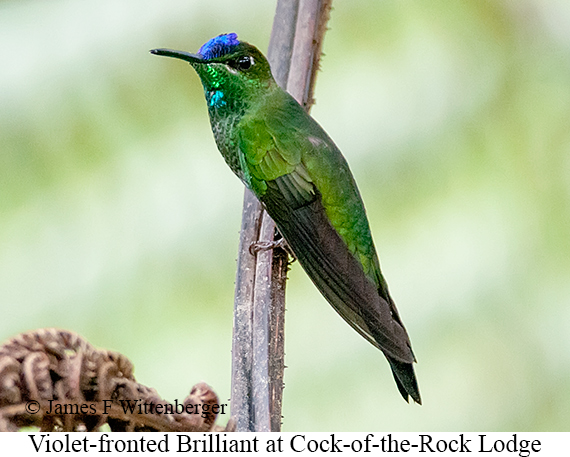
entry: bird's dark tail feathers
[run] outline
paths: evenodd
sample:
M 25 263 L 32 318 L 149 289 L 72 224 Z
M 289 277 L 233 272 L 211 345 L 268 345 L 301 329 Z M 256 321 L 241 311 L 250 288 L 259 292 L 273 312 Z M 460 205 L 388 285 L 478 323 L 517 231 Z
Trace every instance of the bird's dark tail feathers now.
M 408 402 L 410 397 L 417 403 L 421 405 L 421 398 L 417 381 L 414 371 L 412 363 L 406 363 L 398 361 L 392 358 L 388 357 L 389 362 L 398 388 L 403 398 Z

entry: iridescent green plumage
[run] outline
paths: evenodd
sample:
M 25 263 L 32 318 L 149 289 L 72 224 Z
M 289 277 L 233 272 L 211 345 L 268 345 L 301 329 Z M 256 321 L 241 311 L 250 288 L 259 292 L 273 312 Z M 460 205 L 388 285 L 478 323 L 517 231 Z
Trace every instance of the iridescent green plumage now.
M 254 193 L 263 204 L 302 266 L 331 305 L 360 334 L 384 353 L 390 363 L 398 387 L 403 397 L 421 403 L 419 391 L 413 368 L 414 357 L 409 339 L 381 272 L 362 200 L 346 161 L 329 136 L 301 106 L 275 83 L 266 59 L 256 48 L 244 42 L 239 42 L 235 33 L 214 38 L 204 45 L 197 54 L 160 49 L 150 52 L 187 60 L 200 76 L 205 92 L 213 132 L 219 149 L 231 169 Z

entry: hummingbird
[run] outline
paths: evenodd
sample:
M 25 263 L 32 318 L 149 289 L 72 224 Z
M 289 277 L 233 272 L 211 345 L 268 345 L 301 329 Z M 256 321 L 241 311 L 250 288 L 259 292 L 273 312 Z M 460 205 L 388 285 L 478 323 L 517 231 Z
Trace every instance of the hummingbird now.
M 409 338 L 381 271 L 363 201 L 346 160 L 331 138 L 294 98 L 275 82 L 268 61 L 255 46 L 239 40 L 235 32 L 214 37 L 201 46 L 197 54 L 167 49 L 151 49 L 152 54 L 176 58 L 188 62 L 202 80 L 211 126 L 218 149 L 234 174 L 255 194 L 273 220 L 293 254 L 321 293 L 343 319 L 368 341 L 383 352 L 389 363 L 400 394 L 408 402 L 410 396 L 416 403 L 422 404 L 413 365 L 416 361 Z

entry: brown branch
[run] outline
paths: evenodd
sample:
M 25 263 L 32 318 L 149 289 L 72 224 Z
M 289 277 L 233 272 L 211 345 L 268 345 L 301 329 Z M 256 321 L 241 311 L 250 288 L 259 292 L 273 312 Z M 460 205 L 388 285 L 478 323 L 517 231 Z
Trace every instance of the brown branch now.
M 155 390 L 137 383 L 133 375 L 133 364 L 124 356 L 115 352 L 96 349 L 80 336 L 70 331 L 47 328 L 20 334 L 0 346 L 0 431 L 15 431 L 23 427 L 34 426 L 43 431 L 97 431 L 106 423 L 112 431 L 173 431 L 180 432 L 203 431 L 232 431 L 233 421 L 225 428 L 215 425 L 215 421 L 220 408 L 218 398 L 209 386 L 204 383 L 196 384 L 182 404 L 171 404 L 162 399 Z

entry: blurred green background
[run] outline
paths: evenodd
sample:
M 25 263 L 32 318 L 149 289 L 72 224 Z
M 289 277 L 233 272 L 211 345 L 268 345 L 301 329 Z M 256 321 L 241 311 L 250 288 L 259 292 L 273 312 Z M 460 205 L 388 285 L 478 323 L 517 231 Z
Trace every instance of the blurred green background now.
M 399 396 L 384 357 L 344 323 L 314 288 L 297 263 L 293 265 L 287 292 L 284 430 L 489 431 L 570 430 L 570 3 L 565 0 L 468 1 L 336 0 L 326 40 L 313 113 L 347 157 L 365 200 L 382 267 L 413 342 L 424 406 L 406 405 Z M 268 1 L 189 0 L 3 0 L 0 11 L 0 340 L 30 329 L 51 326 L 74 330 L 97 346 L 122 352 L 135 363 L 137 379 L 170 400 L 183 399 L 192 385 L 202 379 L 212 385 L 224 402 L 229 400 L 233 291 L 243 189 L 215 149 L 199 79 L 183 62 L 151 56 L 147 51 L 158 46 L 196 51 L 203 42 L 220 33 L 233 31 L 266 52 L 275 5 Z

